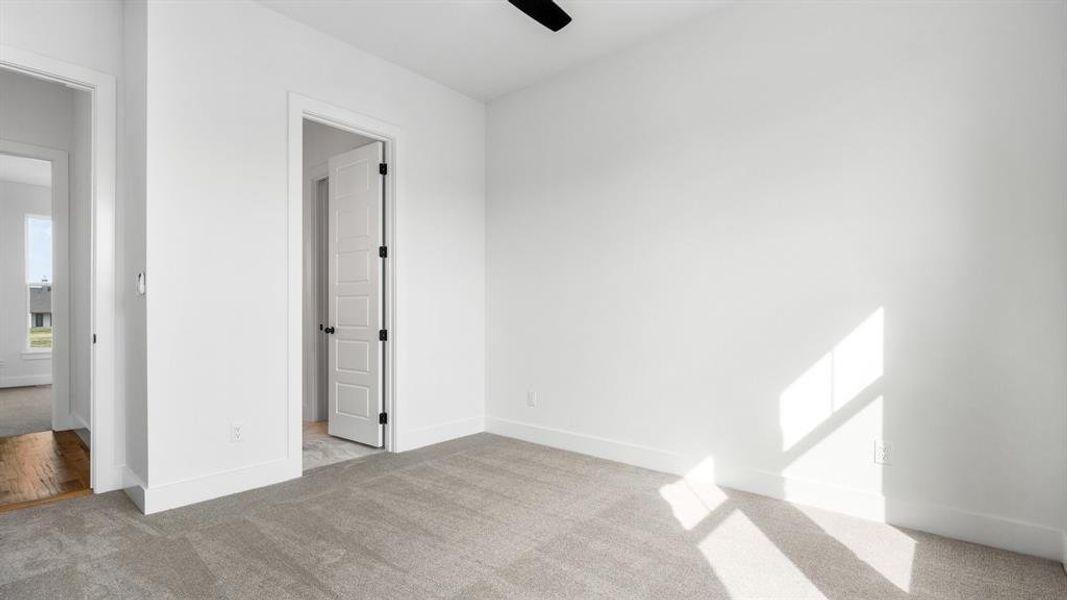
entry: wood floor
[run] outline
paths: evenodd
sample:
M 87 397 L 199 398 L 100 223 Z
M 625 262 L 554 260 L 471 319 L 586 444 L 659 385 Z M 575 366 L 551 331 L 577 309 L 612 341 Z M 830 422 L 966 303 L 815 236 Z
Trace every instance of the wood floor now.
M 48 431 L 0 438 L 0 512 L 58 501 L 91 493 L 89 451 L 74 431 L 52 432 Z

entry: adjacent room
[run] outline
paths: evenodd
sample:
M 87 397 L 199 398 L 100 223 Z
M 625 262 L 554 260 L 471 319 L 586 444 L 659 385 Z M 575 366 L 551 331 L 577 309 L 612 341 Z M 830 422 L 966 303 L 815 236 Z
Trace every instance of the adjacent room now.
M 341 598 L 1065 600 L 1067 592 L 1067 0 L 0 0 L 0 598 Z
M 52 306 L 52 165 L 49 161 L 0 153 L 0 184 L 2 191 L 0 209 L 0 225 L 3 229 L 4 282 L 3 286 L 5 335 L 2 341 L 4 387 L 0 389 L 0 438 L 52 430 Z
M 90 452 L 91 434 L 89 285 L 90 219 L 89 215 L 90 101 L 88 94 L 60 84 L 10 70 L 0 69 L 0 214 L 0 512 L 91 494 Z

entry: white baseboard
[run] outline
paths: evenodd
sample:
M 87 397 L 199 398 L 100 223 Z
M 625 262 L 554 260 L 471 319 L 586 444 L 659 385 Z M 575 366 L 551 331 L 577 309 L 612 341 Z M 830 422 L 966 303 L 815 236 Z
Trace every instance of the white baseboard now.
M 491 433 L 558 448 L 659 471 L 675 474 L 688 472 L 696 463 L 679 454 L 639 445 L 509 420 L 492 417 L 486 417 L 486 431 Z
M 905 501 L 889 498 L 887 502 L 885 521 L 892 524 L 937 534 L 947 537 L 1036 556 L 1062 562 L 1064 558 L 1062 531 L 1042 525 L 995 515 L 973 512 L 953 507 L 923 502 Z
M 771 497 L 797 504 L 806 505 L 985 545 L 1061 561 L 1067 558 L 1067 533 L 1046 526 L 929 503 L 899 500 L 868 491 L 849 488 L 819 482 L 786 477 L 780 474 L 744 467 L 737 468 L 716 464 L 710 474 L 701 470 L 702 475 L 711 477 L 717 485 Z M 506 419 L 487 417 L 485 423 L 487 432 L 677 475 L 685 475 L 702 463 L 700 457 L 690 457 L 659 449 Z
M 131 486 L 123 488 L 123 490 L 128 497 L 142 513 L 147 514 L 145 511 L 145 491 L 143 486 Z
M 126 465 L 123 465 L 119 471 L 121 481 L 117 487 L 123 490 L 130 499 L 143 513 L 145 510 L 145 489 L 147 486 L 141 477 Z
M 52 382 L 52 376 L 50 372 L 45 374 L 36 375 L 6 376 L 0 379 L 0 388 L 33 386 L 40 385 L 50 385 Z
M 477 416 L 411 430 L 407 430 L 398 432 L 395 452 L 402 452 L 478 433 L 485 431 L 485 417 Z
M 121 479 L 120 486 L 122 489 L 135 487 L 146 488 L 147 485 L 142 477 L 126 465 L 123 465 L 119 471 Z
M 151 514 L 273 484 L 300 477 L 302 473 L 301 459 L 298 455 L 295 460 L 285 459 L 191 480 L 155 486 L 147 486 L 129 469 L 124 468 L 123 486 L 128 496 L 145 514 Z M 399 443 L 395 451 L 405 451 L 478 433 L 484 431 L 484 418 L 479 416 L 403 432 L 398 435 Z
M 127 494 L 145 514 L 151 514 L 233 494 L 293 479 L 302 476 L 301 455 L 292 459 L 288 458 L 211 475 L 195 479 L 156 486 L 147 487 L 136 485 L 127 488 Z

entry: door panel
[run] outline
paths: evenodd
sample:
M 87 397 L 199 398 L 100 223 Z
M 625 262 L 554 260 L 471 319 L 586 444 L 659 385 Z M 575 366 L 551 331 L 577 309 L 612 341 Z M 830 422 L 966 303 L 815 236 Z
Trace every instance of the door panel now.
M 334 333 L 328 335 L 328 358 L 329 434 L 374 446 L 381 446 L 383 433 L 378 417 L 383 405 L 381 379 L 381 343 L 377 337 L 381 325 L 381 266 L 377 248 L 381 245 L 383 184 L 378 168 L 383 156 L 382 143 L 377 142 L 331 158 L 329 162 L 329 260 L 328 271 L 329 325 Z

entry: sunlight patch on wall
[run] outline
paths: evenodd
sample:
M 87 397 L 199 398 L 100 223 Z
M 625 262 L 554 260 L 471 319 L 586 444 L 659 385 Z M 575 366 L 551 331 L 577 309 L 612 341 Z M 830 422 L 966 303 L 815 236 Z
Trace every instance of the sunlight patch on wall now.
M 825 485 L 841 486 L 868 494 L 882 492 L 882 467 L 874 463 L 874 440 L 882 437 L 884 429 L 884 399 L 879 395 L 846 419 L 834 423 L 833 428 L 813 442 L 783 467 L 781 472 L 788 480 L 787 491 L 793 494 L 803 493 L 804 482 L 819 482 Z M 884 504 L 881 499 L 872 497 L 862 514 L 869 518 L 881 518 L 878 513 L 884 511 Z M 811 497 L 786 496 L 791 502 L 812 503 Z M 847 504 L 833 509 L 843 512 L 853 513 L 855 509 L 850 510 Z M 855 498 L 850 502 L 860 502 Z
M 779 400 L 779 411 L 783 450 L 788 450 L 801 441 L 834 413 L 848 404 L 883 374 L 884 332 L 884 308 L 879 308 L 783 391 Z

